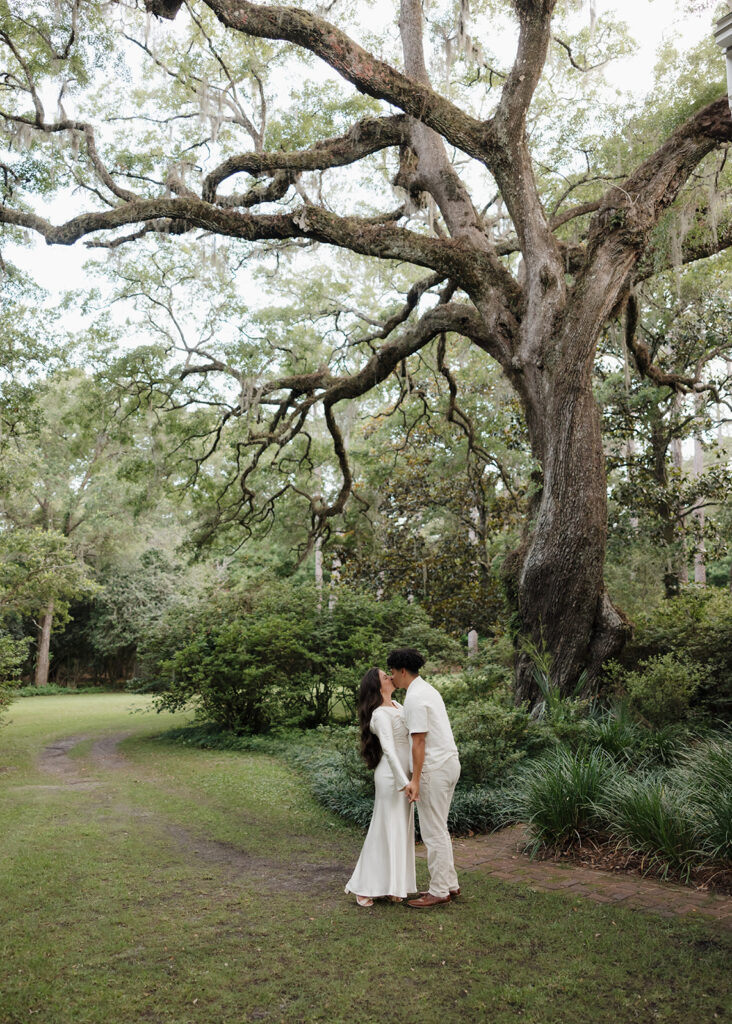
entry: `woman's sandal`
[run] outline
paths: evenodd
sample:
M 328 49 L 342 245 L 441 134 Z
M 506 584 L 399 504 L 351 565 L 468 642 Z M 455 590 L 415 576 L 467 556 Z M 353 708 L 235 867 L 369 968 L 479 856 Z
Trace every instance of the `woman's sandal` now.
M 373 898 L 365 897 L 357 895 L 356 900 L 358 906 L 366 908 L 373 906 Z
M 389 895 L 385 898 L 389 901 L 393 903 L 399 903 L 403 902 L 403 898 L 397 896 Z

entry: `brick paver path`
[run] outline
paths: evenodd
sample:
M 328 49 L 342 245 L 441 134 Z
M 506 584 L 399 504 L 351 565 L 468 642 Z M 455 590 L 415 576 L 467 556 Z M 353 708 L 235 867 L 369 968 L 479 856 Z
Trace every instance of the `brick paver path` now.
M 732 898 L 628 873 L 614 873 L 573 864 L 554 861 L 533 861 L 522 851 L 525 844 L 525 832 L 521 825 L 490 834 L 452 840 L 457 870 L 480 870 L 507 883 L 524 883 L 539 891 L 565 891 L 573 896 L 581 896 L 602 903 L 615 903 L 668 917 L 688 915 L 714 919 L 723 927 L 732 929 Z

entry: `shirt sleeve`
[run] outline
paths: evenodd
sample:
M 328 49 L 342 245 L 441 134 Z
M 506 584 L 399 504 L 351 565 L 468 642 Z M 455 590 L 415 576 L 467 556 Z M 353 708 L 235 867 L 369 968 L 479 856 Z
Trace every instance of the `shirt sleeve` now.
M 377 709 L 371 717 L 370 728 L 377 736 L 381 744 L 383 754 L 386 758 L 395 780 L 396 788 L 401 791 L 409 782 L 398 756 L 394 739 L 392 724 L 389 718 L 389 714 L 379 714 Z
M 410 734 L 417 733 L 427 733 L 429 730 L 429 714 L 427 704 L 416 701 L 408 707 L 405 703 L 405 719 L 408 730 Z

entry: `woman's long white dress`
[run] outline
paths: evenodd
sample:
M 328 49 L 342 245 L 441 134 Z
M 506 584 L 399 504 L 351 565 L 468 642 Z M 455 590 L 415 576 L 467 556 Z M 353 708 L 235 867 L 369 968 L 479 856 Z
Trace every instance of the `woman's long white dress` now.
M 409 736 L 403 717 L 403 708 L 395 703 L 393 707 L 381 706 L 374 711 L 370 723 L 371 731 L 380 739 L 382 756 L 375 770 L 375 801 L 369 829 L 358 862 L 352 875 L 344 891 L 367 897 L 393 896 L 404 897 L 417 891 L 415 865 L 414 809 L 402 789 L 408 784 L 409 754 Z

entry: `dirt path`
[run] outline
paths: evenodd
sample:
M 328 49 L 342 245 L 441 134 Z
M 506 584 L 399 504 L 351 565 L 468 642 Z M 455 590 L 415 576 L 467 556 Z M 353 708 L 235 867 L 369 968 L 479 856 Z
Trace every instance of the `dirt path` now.
M 210 839 L 156 813 L 116 801 L 108 775 L 131 770 L 132 764 L 118 749 L 121 742 L 135 733 L 123 732 L 97 738 L 91 747 L 88 759 L 70 757 L 73 748 L 94 738 L 88 734 L 72 736 L 46 747 L 39 758 L 38 768 L 57 779 L 56 785 L 43 788 L 65 788 L 90 791 L 90 799 L 117 810 L 127 818 L 141 819 L 187 857 L 230 878 L 247 878 L 256 882 L 257 888 L 266 893 L 298 892 L 338 898 L 341 880 L 349 874 L 350 865 L 282 862 L 253 855 L 237 845 Z M 563 891 L 569 896 L 622 905 L 665 916 L 692 915 L 715 919 L 722 927 L 732 929 L 732 900 L 726 897 L 631 874 L 618 874 L 556 861 L 532 861 L 522 853 L 525 833 L 520 825 L 494 834 L 454 840 L 455 866 L 462 871 L 481 870 L 506 883 L 523 883 L 538 891 Z
M 53 785 L 20 788 L 62 789 L 67 787 L 90 792 L 93 803 L 105 805 L 106 813 L 117 810 L 122 817 L 143 820 L 148 828 L 153 826 L 170 845 L 204 866 L 214 868 L 226 876 L 247 877 L 256 881 L 258 888 L 265 892 L 301 892 L 320 896 L 339 891 L 340 880 L 349 874 L 352 866 L 341 864 L 290 863 L 255 856 L 234 844 L 218 841 L 198 834 L 168 818 L 117 799 L 110 784 L 109 774 L 130 771 L 133 764 L 119 751 L 119 744 L 135 733 L 128 731 L 98 738 L 91 747 L 88 759 L 70 756 L 75 747 L 94 738 L 88 734 L 81 734 L 57 741 L 45 748 L 38 759 L 38 768 L 58 781 Z
M 90 734 L 81 734 L 56 741 L 43 750 L 38 760 L 38 767 L 42 772 L 56 777 L 59 785 L 87 789 L 96 789 L 100 784 L 99 780 L 90 776 L 89 766 L 84 760 L 72 758 L 69 753 L 79 745 L 93 738 Z M 118 744 L 134 733 L 124 732 L 97 739 L 92 746 L 90 753 L 90 760 L 93 766 L 108 771 L 128 767 L 128 761 L 118 752 Z

